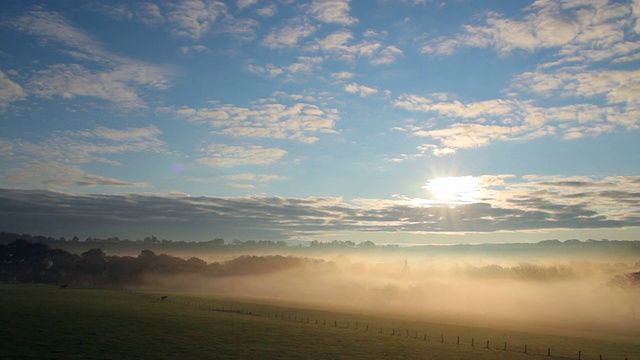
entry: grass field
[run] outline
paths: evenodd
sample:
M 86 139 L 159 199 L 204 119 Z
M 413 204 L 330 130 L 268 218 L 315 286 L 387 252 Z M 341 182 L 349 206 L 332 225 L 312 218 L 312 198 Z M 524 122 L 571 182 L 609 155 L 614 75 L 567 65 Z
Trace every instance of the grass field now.
M 601 338 L 566 337 L 457 325 L 448 325 L 351 313 L 312 309 L 288 305 L 191 294 L 170 294 L 166 300 L 160 300 L 160 293 L 78 289 L 61 290 L 54 286 L 38 285 L 0 285 L 0 359 L 121 359 L 125 358 L 174 359 L 530 359 L 549 358 L 547 351 L 551 348 L 551 358 L 578 359 L 578 350 L 582 359 L 640 359 L 640 340 L 609 338 L 604 333 Z

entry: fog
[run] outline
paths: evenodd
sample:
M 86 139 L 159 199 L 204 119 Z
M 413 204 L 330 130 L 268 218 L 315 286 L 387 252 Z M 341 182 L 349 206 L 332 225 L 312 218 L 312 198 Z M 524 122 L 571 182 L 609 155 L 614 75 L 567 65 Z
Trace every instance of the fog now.
M 541 327 L 546 329 L 592 331 L 620 333 L 640 332 L 640 279 L 634 280 L 630 274 L 640 271 L 640 262 L 633 256 L 594 255 L 566 256 L 564 262 L 552 254 L 536 256 L 530 261 L 523 261 L 521 256 L 492 256 L 485 254 L 467 254 L 430 256 L 424 254 L 369 252 L 354 252 L 347 255 L 336 253 L 304 258 L 303 262 L 291 262 L 290 266 L 271 266 L 272 257 L 253 257 L 262 266 L 241 270 L 238 266 L 226 276 L 163 278 L 158 280 L 169 289 L 199 292 L 210 294 L 257 298 L 280 302 L 294 302 L 299 305 L 335 310 L 350 311 L 449 323 L 468 324 L 520 329 Z

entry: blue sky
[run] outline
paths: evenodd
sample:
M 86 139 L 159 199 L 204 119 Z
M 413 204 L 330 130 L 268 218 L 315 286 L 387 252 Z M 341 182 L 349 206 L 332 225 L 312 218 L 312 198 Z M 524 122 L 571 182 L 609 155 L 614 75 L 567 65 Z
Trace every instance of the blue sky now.
M 187 240 L 232 239 L 372 240 L 385 243 L 433 243 L 531 241 L 553 238 L 640 239 L 640 1 L 432 1 L 386 0 L 264 1 L 260 0 L 194 1 L 55 1 L 3 1 L 0 10 L 0 221 L 3 230 L 66 236 L 162 237 Z

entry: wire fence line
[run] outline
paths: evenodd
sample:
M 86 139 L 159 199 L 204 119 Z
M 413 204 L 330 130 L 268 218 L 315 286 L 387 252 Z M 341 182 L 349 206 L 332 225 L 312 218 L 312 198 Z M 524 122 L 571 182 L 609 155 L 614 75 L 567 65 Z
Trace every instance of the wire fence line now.
M 622 360 L 622 357 L 606 356 L 602 354 L 584 353 L 580 350 L 575 351 L 571 354 L 567 354 L 566 350 L 561 353 L 555 353 L 551 347 L 538 346 L 532 347 L 525 343 L 511 343 L 504 341 L 498 343 L 480 338 L 453 336 L 421 330 L 350 321 L 331 318 L 314 317 L 297 312 L 283 310 L 279 311 L 273 310 L 252 310 L 235 306 L 224 306 L 211 301 L 198 301 L 164 295 L 160 295 L 129 289 L 110 289 L 113 290 L 144 297 L 154 301 L 168 303 L 190 308 L 211 311 L 230 313 L 248 316 L 253 316 L 288 322 L 293 322 L 333 328 L 394 337 L 411 338 L 425 342 L 430 342 L 459 347 L 464 346 L 482 350 L 510 352 L 554 359 L 587 360 Z M 631 360 L 628 356 L 623 360 Z

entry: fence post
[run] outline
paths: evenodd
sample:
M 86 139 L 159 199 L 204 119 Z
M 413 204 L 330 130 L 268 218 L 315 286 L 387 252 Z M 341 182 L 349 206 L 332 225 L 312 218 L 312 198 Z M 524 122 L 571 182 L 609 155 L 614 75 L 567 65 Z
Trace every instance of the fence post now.
M 551 351 L 549 346 L 547 356 L 551 357 L 549 356 L 551 356 Z
M 507 349 L 507 342 L 504 342 L 504 349 L 502 350 L 506 351 Z
M 366 332 L 370 331 L 369 330 L 369 326 L 367 323 L 366 328 Z
M 442 333 L 441 336 L 441 343 L 444 344 L 444 337 Z
M 524 353 L 527 354 L 527 344 L 525 344 L 524 349 Z
M 581 358 L 581 351 L 578 351 L 578 360 L 582 359 Z
M 423 339 L 423 341 L 426 341 L 427 336 L 425 332 Z
M 457 344 L 459 347 L 460 343 L 460 338 L 461 337 L 457 336 Z
M 490 349 L 490 344 L 488 339 L 487 341 L 486 348 L 489 349 Z

